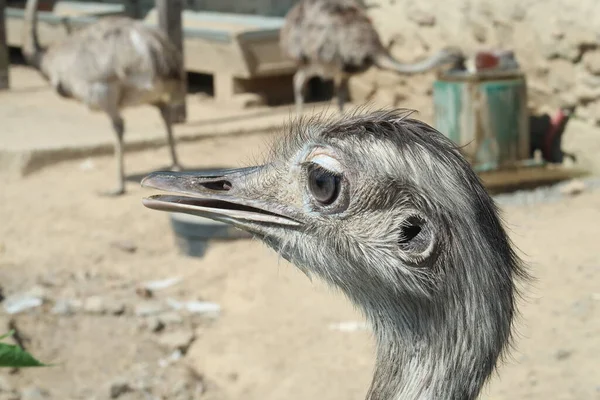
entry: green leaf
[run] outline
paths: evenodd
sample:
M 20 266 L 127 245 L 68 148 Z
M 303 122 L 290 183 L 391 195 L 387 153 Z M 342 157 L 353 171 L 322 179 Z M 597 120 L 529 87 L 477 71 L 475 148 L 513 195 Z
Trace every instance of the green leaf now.
M 39 367 L 48 366 L 34 358 L 33 356 L 18 346 L 4 343 L 0 343 L 0 367 Z M 10 334 L 1 337 L 0 339 L 10 336 Z
M 10 332 L 2 336 L 0 336 L 0 340 L 4 339 L 8 337 L 12 337 L 14 334 L 14 330 L 11 330 Z

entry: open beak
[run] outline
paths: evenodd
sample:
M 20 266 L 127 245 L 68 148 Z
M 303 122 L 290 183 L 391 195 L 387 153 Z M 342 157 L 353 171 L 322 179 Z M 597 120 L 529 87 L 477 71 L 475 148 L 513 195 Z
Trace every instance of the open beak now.
M 154 195 L 143 199 L 143 203 L 147 208 L 163 211 L 178 212 L 196 215 L 231 224 L 240 228 L 257 233 L 267 226 L 284 226 L 288 227 L 300 226 L 301 222 L 294 216 L 294 211 L 283 205 L 276 204 L 271 200 L 256 198 L 260 195 L 250 197 L 249 193 L 261 193 L 256 188 L 248 187 L 258 180 L 254 178 L 266 166 L 256 166 L 247 168 L 220 170 L 209 172 L 154 172 L 145 177 L 141 182 L 142 186 L 170 192 L 177 194 Z

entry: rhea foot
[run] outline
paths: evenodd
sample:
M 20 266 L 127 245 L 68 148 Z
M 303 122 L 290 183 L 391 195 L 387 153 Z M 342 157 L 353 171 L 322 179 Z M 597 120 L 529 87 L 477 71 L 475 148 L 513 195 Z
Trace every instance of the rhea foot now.
M 183 167 L 178 163 L 173 163 L 169 168 L 170 171 L 178 172 L 183 171 Z

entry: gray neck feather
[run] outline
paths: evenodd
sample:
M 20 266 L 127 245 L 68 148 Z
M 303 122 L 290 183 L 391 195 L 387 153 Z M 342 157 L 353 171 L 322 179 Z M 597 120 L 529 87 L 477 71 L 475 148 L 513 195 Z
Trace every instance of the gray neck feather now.
M 437 53 L 430 57 L 420 62 L 408 64 L 402 63 L 393 58 L 391 55 L 382 49 L 382 50 L 379 54 L 375 56 L 374 62 L 377 67 L 384 69 L 394 71 L 401 74 L 414 74 L 427 72 L 448 63 L 448 60 L 444 57 L 442 53 Z

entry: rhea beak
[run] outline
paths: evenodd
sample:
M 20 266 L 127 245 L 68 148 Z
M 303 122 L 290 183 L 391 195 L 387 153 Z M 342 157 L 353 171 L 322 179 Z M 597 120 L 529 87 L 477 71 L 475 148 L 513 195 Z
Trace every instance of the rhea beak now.
M 273 226 L 297 227 L 301 225 L 296 213 L 288 207 L 276 203 L 272 200 L 261 199 L 259 195 L 253 195 L 249 193 L 260 193 L 260 189 L 250 186 L 255 182 L 259 181 L 256 176 L 267 167 L 261 166 L 222 170 L 201 173 L 189 172 L 154 172 L 145 177 L 141 182 L 141 186 L 171 192 L 176 194 L 155 195 L 143 199 L 143 204 L 148 208 L 162 211 L 179 212 L 200 216 L 231 224 L 245 230 L 255 233 L 262 233 L 266 227 Z

